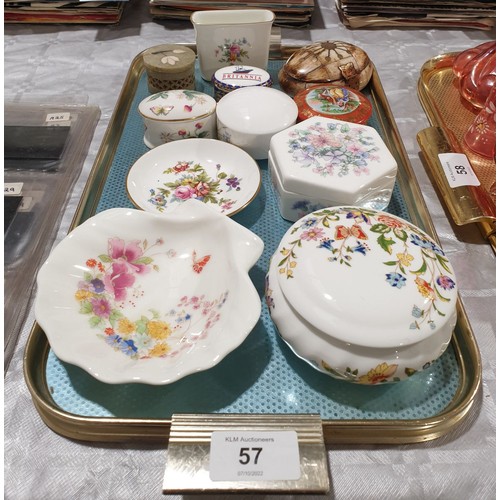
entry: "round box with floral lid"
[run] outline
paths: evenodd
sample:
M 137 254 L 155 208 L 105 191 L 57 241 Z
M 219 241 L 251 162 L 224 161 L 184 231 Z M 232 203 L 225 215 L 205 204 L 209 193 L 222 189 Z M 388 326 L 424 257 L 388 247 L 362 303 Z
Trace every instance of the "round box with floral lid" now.
M 155 93 L 166 90 L 181 89 L 195 89 L 195 82 L 194 69 L 196 56 L 193 50 L 185 46 L 174 44 L 164 44 L 152 47 L 144 51 L 143 56 L 143 62 L 148 78 L 148 88 L 150 93 Z
M 214 86 L 214 96 L 217 102 L 229 92 L 244 87 L 257 86 L 272 87 L 272 79 L 268 72 L 263 69 L 251 66 L 246 66 L 240 65 L 238 66 L 229 66 L 217 70 L 212 78 L 212 82 Z
M 266 302 L 279 333 L 297 355 L 322 372 L 343 380 L 370 385 L 400 381 L 429 366 L 446 350 L 457 320 L 456 306 L 458 297 L 455 274 L 445 253 L 429 235 L 408 221 L 385 212 L 349 206 L 326 208 L 312 213 L 297 221 L 285 234 L 271 259 L 266 288 Z
M 177 140 L 191 138 L 217 138 L 215 113 L 216 101 L 209 95 L 196 91 L 186 89 L 182 90 L 177 89 L 157 93 L 143 99 L 139 105 L 138 110 L 144 121 L 145 127 L 144 142 L 150 149 L 165 143 Z
M 294 98 L 299 110 L 298 119 L 302 121 L 314 116 L 322 116 L 360 124 L 366 124 L 370 117 L 372 112 L 372 106 L 369 100 L 360 92 L 348 87 L 325 84 L 312 86 L 297 93 Z

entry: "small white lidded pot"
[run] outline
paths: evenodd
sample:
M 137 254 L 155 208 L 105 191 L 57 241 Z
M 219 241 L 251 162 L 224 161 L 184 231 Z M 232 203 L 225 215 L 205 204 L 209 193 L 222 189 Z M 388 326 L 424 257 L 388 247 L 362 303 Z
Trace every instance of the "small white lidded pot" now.
M 214 86 L 214 96 L 217 102 L 225 95 L 230 92 L 239 88 L 256 86 L 271 87 L 273 82 L 269 73 L 263 69 L 255 67 L 239 65 L 240 66 L 228 66 L 217 70 L 212 78 L 212 82 Z
M 456 307 L 458 296 L 455 274 L 443 250 L 423 231 L 405 220 L 385 212 L 355 207 L 330 207 L 312 213 L 297 221 L 285 234 L 271 260 L 266 282 L 266 303 L 280 335 L 298 357 L 302 358 L 318 370 L 335 378 L 351 382 L 369 385 L 401 381 L 428 367 L 446 351 L 457 319 Z
M 160 92 L 146 98 L 139 104 L 138 110 L 144 121 L 145 129 L 144 142 L 149 149 L 172 141 L 191 138 L 216 138 L 216 118 L 215 114 L 216 102 L 211 96 L 197 91 L 186 89 L 179 89 Z
M 397 163 L 377 131 L 371 127 L 319 116 L 307 119 L 273 136 L 270 142 L 269 169 L 280 212 L 283 218 L 294 222 L 306 214 L 325 207 L 348 204 L 373 209 L 382 210 L 386 208 L 392 195 L 397 172 Z
M 247 87 L 234 90 L 227 94 L 218 102 L 216 111 L 217 119 L 217 129 L 218 139 L 234 144 L 244 150 L 256 160 L 268 158 L 271 137 L 296 123 L 298 108 L 294 100 L 282 91 L 269 87 Z

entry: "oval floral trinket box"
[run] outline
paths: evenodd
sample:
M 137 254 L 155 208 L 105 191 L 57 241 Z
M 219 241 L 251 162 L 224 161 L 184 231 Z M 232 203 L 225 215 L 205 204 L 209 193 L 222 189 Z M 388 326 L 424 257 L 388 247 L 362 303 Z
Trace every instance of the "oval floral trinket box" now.
M 145 129 L 144 142 L 150 149 L 172 141 L 191 138 L 216 138 L 216 119 L 215 115 L 216 101 L 209 95 L 198 91 L 177 89 L 157 93 L 142 100 L 139 105 L 138 110 L 144 121 Z

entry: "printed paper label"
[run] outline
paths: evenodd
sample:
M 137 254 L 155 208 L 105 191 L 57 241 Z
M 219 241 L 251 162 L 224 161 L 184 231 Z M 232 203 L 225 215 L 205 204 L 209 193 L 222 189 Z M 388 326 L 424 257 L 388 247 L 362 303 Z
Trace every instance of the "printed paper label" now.
M 59 113 L 51 113 L 46 116 L 46 121 L 45 119 L 46 124 L 55 125 L 69 125 L 71 120 L 71 113 L 69 112 L 61 112 Z
M 4 195 L 20 195 L 22 191 L 23 183 L 21 182 L 14 182 L 10 183 L 5 183 L 4 186 Z
M 438 156 L 450 187 L 454 188 L 464 186 L 479 186 L 480 182 L 473 170 L 466 155 L 457 153 L 440 153 Z
M 300 476 L 300 460 L 297 433 L 293 431 L 217 431 L 212 433 L 210 451 L 210 480 L 215 481 L 255 481 L 286 480 L 298 480 Z

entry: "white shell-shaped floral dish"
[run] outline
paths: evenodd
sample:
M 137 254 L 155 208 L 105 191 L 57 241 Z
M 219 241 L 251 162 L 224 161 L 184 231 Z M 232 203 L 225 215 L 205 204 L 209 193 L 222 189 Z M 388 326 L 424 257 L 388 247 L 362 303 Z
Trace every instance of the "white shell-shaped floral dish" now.
M 370 348 L 402 347 L 424 340 L 448 325 L 449 318 L 456 312 L 457 292 L 456 279 L 449 261 L 442 249 L 424 232 L 409 222 L 385 212 L 354 207 L 332 207 L 312 213 L 296 222 L 283 237 L 278 249 L 282 257 L 277 264 L 281 290 L 293 309 L 318 330 L 338 340 Z
M 233 215 L 247 206 L 259 192 L 261 181 L 260 169 L 255 161 L 244 151 L 230 144 L 212 139 L 193 139 L 189 141 L 177 141 L 159 146 L 143 155 L 131 168 L 127 177 L 127 192 L 133 203 L 139 208 L 152 213 L 168 213 L 178 205 L 190 199 L 197 199 L 226 215 Z
M 36 319 L 44 331 L 55 354 L 62 360 L 81 367 L 99 380 L 108 383 L 142 383 L 158 385 L 171 383 L 189 374 L 212 367 L 243 342 L 258 320 L 261 308 L 258 294 L 247 273 L 264 250 L 262 240 L 246 228 L 210 209 L 199 201 L 192 200 L 180 205 L 170 216 L 156 215 L 133 209 L 116 208 L 99 213 L 76 228 L 54 249 L 38 273 L 38 291 L 35 303 Z

